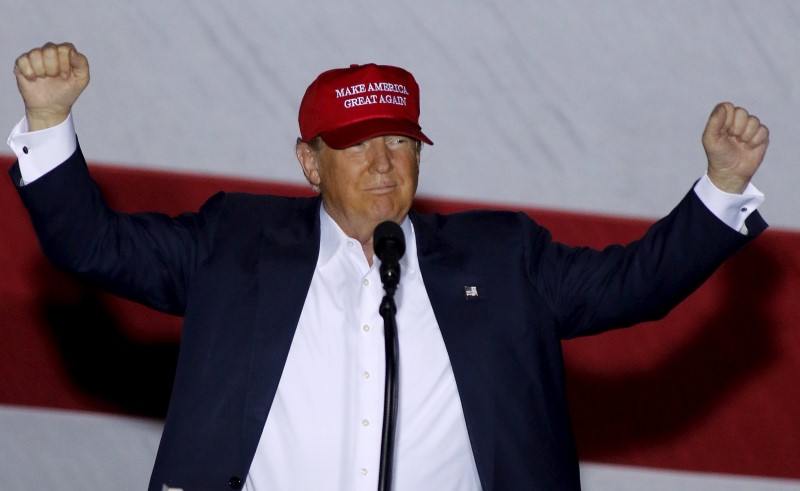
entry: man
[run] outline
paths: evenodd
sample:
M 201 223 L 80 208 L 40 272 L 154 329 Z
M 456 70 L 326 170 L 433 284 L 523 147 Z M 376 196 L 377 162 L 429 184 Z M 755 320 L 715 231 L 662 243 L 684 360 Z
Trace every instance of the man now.
M 432 143 L 418 125 L 419 93 L 412 75 L 402 69 L 371 64 L 324 72 L 308 87 L 299 111 L 300 134 L 295 152 L 305 175 L 321 196 L 307 199 L 219 193 L 197 212 L 172 218 L 156 214 L 122 215 L 108 208 L 90 178 L 72 129 L 71 108 L 89 81 L 88 61 L 71 44 L 48 44 L 19 56 L 14 69 L 27 114 L 8 140 L 20 160 L 10 171 L 48 257 L 56 264 L 115 293 L 185 317 L 176 381 L 149 489 L 375 489 L 382 409 L 383 349 L 377 308 L 382 294 L 372 246 L 373 228 L 385 219 L 400 223 L 408 243 L 397 297 L 401 384 L 394 487 L 403 490 L 436 489 L 458 490 L 579 489 L 578 461 L 569 424 L 560 340 L 659 318 L 701 284 L 724 260 L 767 227 L 755 209 L 763 198 L 750 184 L 768 146 L 768 129 L 743 109 L 724 102 L 713 110 L 702 138 L 708 159 L 707 173 L 668 216 L 653 225 L 640 241 L 599 251 L 553 243 L 548 232 L 522 214 L 489 212 L 423 216 L 410 211 L 417 184 L 421 142 Z

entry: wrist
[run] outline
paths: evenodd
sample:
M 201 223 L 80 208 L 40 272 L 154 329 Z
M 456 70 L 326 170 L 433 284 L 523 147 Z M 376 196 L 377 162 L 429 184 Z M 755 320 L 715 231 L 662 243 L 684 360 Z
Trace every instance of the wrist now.
M 707 171 L 708 179 L 720 190 L 732 194 L 742 194 L 745 190 L 750 182 L 750 178 L 746 178 L 738 175 L 733 175 L 728 173 L 715 171 L 710 166 Z
M 46 111 L 26 109 L 26 116 L 28 127 L 28 131 L 37 131 L 42 130 L 56 126 L 64 122 L 70 113 L 69 109 L 65 112 L 57 110 L 50 110 Z

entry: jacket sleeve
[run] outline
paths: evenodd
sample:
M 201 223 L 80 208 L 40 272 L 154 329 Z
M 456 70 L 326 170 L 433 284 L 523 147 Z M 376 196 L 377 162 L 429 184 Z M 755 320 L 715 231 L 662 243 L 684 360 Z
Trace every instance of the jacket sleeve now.
M 225 195 L 220 194 L 211 199 L 199 212 L 172 217 L 156 213 L 123 214 L 110 209 L 90 175 L 79 146 L 68 160 L 32 183 L 21 187 L 18 163 L 11 167 L 9 173 L 28 212 L 44 253 L 56 267 L 120 296 L 139 302 L 164 312 L 181 315 L 185 309 L 187 289 L 196 266 L 208 252 L 209 233 L 213 233 L 215 212 L 221 205 Z
M 765 229 L 767 225 L 757 211 L 748 218 L 746 235 L 733 230 L 710 212 L 694 192 L 690 191 L 671 213 L 651 226 L 642 238 L 625 246 L 615 245 L 600 251 L 588 248 L 568 247 L 552 242 L 548 233 L 533 224 L 537 231 L 526 233 L 525 260 L 532 284 L 549 302 L 559 321 L 560 337 L 567 338 L 594 333 L 661 318 L 702 284 L 723 262 Z

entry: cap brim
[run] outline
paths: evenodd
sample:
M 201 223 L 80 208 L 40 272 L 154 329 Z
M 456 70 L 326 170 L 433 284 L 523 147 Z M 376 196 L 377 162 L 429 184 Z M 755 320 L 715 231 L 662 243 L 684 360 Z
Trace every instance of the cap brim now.
M 319 133 L 323 140 L 329 147 L 336 149 L 343 149 L 370 138 L 377 136 L 394 134 L 406 136 L 425 142 L 426 144 L 433 145 L 433 143 L 427 136 L 423 134 L 419 126 L 406 120 L 392 119 L 370 119 L 358 122 L 330 131 Z

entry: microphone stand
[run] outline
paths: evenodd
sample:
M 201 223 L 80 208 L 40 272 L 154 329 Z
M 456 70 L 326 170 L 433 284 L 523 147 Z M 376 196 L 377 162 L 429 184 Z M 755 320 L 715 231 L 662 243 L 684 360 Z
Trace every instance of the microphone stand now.
M 394 294 L 399 284 L 400 276 L 400 260 L 405 250 L 405 240 L 400 226 L 392 222 L 384 222 L 375 229 L 374 240 L 375 252 L 381 261 L 380 274 L 385 292 L 379 311 L 384 320 L 384 336 L 386 367 L 385 372 L 385 387 L 383 421 L 378 484 L 378 491 L 390 491 L 392 484 L 393 466 L 398 405 L 398 354 L 399 350 L 395 315 L 397 310 L 394 298 Z
M 393 296 L 394 291 L 386 290 L 386 294 L 381 303 L 379 313 L 384 319 L 384 332 L 386 367 L 383 421 L 378 486 L 378 491 L 390 491 L 391 489 L 398 403 L 398 349 L 397 330 L 395 317 L 396 307 Z

